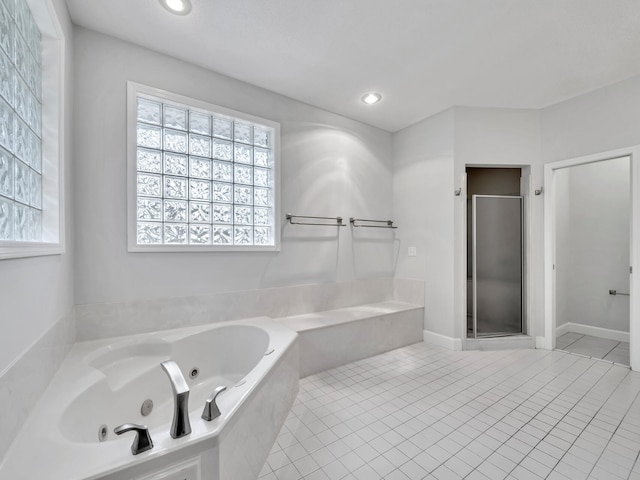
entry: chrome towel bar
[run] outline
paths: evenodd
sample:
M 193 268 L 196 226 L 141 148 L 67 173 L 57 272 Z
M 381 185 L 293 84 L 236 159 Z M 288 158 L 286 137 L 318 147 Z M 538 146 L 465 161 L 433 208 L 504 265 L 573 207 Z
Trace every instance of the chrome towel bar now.
M 396 229 L 399 227 L 393 226 L 393 221 L 389 220 L 379 220 L 359 219 L 351 217 L 350 222 L 353 227 L 358 227 L 381 228 L 387 228 Z M 355 223 L 357 222 L 374 223 L 374 225 L 364 224 L 359 225 Z
M 630 294 L 629 293 L 625 293 L 617 292 L 617 290 L 611 290 L 610 288 L 609 293 L 611 295 L 615 295 L 630 296 Z
M 291 224 L 300 225 L 306 225 L 329 226 L 333 226 L 342 227 L 347 226 L 341 222 L 343 222 L 342 217 L 330 217 L 312 216 L 308 216 L 294 215 L 290 213 L 286 213 L 286 218 Z M 331 220 L 336 223 L 327 223 L 305 222 L 297 222 L 293 220 L 297 218 L 306 219 Z

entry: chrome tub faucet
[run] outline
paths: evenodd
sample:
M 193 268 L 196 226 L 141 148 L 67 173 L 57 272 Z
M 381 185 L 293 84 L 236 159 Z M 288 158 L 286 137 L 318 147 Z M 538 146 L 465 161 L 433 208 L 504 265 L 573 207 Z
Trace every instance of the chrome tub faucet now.
M 221 415 L 219 408 L 216 403 L 216 400 L 219 394 L 223 392 L 227 389 L 226 385 L 217 387 L 206 401 L 205 406 L 202 413 L 201 418 L 207 421 L 211 421 Z
M 174 397 L 174 413 L 170 433 L 171 437 L 175 439 L 185 436 L 191 433 L 188 405 L 189 392 L 189 388 L 181 371 L 176 362 L 172 361 L 166 361 L 161 363 L 161 367 L 169 377 L 173 391 Z
M 131 447 L 131 451 L 133 455 L 145 452 L 153 448 L 153 443 L 147 427 L 146 425 L 129 424 L 122 424 L 114 429 L 114 433 L 118 435 L 131 431 L 135 431 L 136 435 Z

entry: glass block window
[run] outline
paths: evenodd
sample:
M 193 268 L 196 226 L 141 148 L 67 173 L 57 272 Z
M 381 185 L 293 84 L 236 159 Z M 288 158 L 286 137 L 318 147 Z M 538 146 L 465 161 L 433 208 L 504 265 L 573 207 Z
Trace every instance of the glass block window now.
M 152 95 L 137 93 L 135 99 L 135 245 L 272 247 L 276 245 L 275 186 L 275 165 L 274 160 L 277 131 L 273 126 L 239 117 L 214 109 L 210 110 Z
M 41 130 L 42 100 L 41 35 L 26 0 L 0 0 L 0 241 L 42 242 L 42 135 Z

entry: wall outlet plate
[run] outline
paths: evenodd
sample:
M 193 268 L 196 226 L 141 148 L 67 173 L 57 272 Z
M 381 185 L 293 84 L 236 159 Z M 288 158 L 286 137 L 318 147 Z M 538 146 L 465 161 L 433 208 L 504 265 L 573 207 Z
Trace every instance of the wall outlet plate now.
M 417 248 L 415 247 L 408 247 L 408 256 L 411 257 L 416 257 L 417 255 Z

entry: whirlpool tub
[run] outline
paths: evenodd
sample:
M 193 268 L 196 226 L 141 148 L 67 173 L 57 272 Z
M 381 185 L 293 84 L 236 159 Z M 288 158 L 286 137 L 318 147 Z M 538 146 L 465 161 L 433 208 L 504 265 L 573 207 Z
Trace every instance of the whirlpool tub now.
M 266 317 L 261 318 L 76 344 L 21 431 L 0 468 L 0 478 L 66 480 L 94 479 L 117 480 L 172 478 L 195 480 L 255 480 L 288 413 L 298 389 L 298 358 L 296 333 Z M 189 388 L 189 416 L 192 432 L 176 440 L 169 435 L 175 406 L 171 383 L 159 364 L 171 360 L 178 365 Z M 135 434 L 114 435 L 114 428 L 125 423 L 143 424 L 147 426 L 154 445 L 151 450 L 135 455 L 130 451 Z M 210 422 L 201 418 L 205 401 L 218 385 L 228 387 L 216 398 L 221 415 Z

